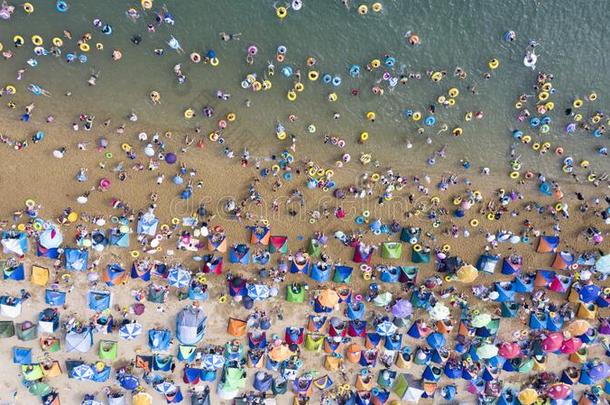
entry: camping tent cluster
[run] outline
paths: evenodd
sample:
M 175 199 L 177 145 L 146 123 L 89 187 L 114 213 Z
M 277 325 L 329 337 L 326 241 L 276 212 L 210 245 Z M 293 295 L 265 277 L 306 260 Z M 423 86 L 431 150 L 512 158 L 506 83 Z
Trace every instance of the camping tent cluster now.
M 535 252 L 550 256 L 548 268 L 529 270 L 517 253 L 504 257 L 484 251 L 473 265 L 452 254 L 449 247 L 437 249 L 420 245 L 420 230 L 406 226 L 400 233 L 400 241 L 374 245 L 344 235 L 339 239 L 349 248 L 353 263 L 331 262 L 325 251 L 329 240 L 320 233 L 307 242 L 305 249 L 289 252 L 287 236 L 273 236 L 267 226 L 252 227 L 250 242 L 230 245 L 224 231 L 218 227 L 211 230 L 207 244 L 197 242 L 197 249 L 206 246 L 209 254 L 198 256 L 200 267 L 196 272 L 182 264 L 135 256 L 130 268 L 115 259 L 100 269 L 100 282 L 84 293 L 92 321 L 78 321 L 62 312 L 71 295 L 62 283 L 48 283 L 55 278 L 46 266 L 26 266 L 22 260 L 29 251 L 29 234 L 18 231 L 3 232 L 1 240 L 5 255 L 1 263 L 4 282 L 38 285 L 45 302 L 36 320 L 18 322 L 29 294 L 0 296 L 0 338 L 17 338 L 12 355 L 29 391 L 47 404 L 59 404 L 59 393 L 52 388 L 53 378 L 64 373 L 73 380 L 99 383 L 115 380 L 121 388 L 108 391 L 105 399 L 112 405 L 124 404 L 129 395 L 134 404 L 153 404 L 155 391 L 169 404 L 184 401 L 185 384 L 193 389 L 192 404 L 210 404 L 213 397 L 245 403 L 250 399 L 293 393 L 296 403 L 304 403 L 318 392 L 333 395 L 340 404 L 384 404 L 394 400 L 414 402 L 427 398 L 456 399 L 460 389 L 484 402 L 505 405 L 544 403 L 563 405 L 580 396 L 591 400 L 610 394 L 610 365 L 602 358 L 589 355 L 600 346 L 610 355 L 610 318 L 601 315 L 610 305 L 610 290 L 596 284 L 594 275 L 610 275 L 610 256 L 561 250 L 558 237 L 541 236 Z M 84 271 L 97 282 L 89 266 L 90 253 L 129 246 L 129 223 L 119 219 L 109 234 L 100 230 L 77 238 L 75 248 L 64 247 L 60 227 L 43 223 L 34 235 L 37 256 L 61 261 L 66 281 Z M 204 302 L 210 298 L 207 277 L 226 276 L 226 286 L 213 293 L 219 306 L 230 299 L 249 310 L 263 300 L 276 299 L 312 309 L 302 323 L 290 324 L 278 332 L 269 316 L 227 317 L 225 345 L 206 344 L 207 316 Z M 137 323 L 148 302 L 160 305 L 175 297 L 190 300 L 176 315 L 174 328 L 150 327 Z M 277 256 L 277 272 L 293 278 L 289 284 L 263 277 L 254 281 L 240 273 L 230 273 L 223 266 L 224 256 L 235 269 Z M 113 314 L 113 296 L 127 282 L 146 284 L 135 292 L 130 315 L 118 321 Z M 147 340 L 148 350 L 139 351 L 129 366 L 119 361 L 121 341 Z M 158 236 L 158 221 L 151 210 L 139 219 L 136 232 L 142 237 Z M 452 291 L 436 289 L 442 282 L 457 283 L 487 305 L 480 305 Z M 498 337 L 502 324 L 512 325 L 523 317 L 529 327 L 515 331 L 510 339 Z M 316 374 L 304 369 L 303 354 L 310 352 L 322 362 Z M 501 380 L 500 373 L 528 376 L 527 384 L 519 386 Z M 558 372 L 545 371 L 556 356 L 565 356 L 570 364 Z M 340 370 L 354 370 L 352 384 L 336 384 Z M 488 285 L 473 284 L 499 270 L 503 278 Z M 421 277 L 425 264 L 441 276 Z M 69 358 L 63 363 L 51 359 L 61 349 Z M 47 355 L 42 361 L 36 353 L 35 341 Z M 90 394 L 82 403 L 99 403 Z M 206 386 L 216 381 L 215 394 Z M 92 354 L 98 357 L 88 361 L 80 360 Z M 412 255 L 403 259 L 407 245 Z

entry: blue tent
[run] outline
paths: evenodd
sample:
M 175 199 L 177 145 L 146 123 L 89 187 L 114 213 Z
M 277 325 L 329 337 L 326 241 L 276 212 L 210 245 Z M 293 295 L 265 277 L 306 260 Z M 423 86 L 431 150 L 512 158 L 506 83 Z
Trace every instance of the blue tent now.
M 145 234 L 143 235 L 155 236 L 157 228 L 159 221 L 152 212 L 146 212 L 138 221 L 136 230 L 139 235 Z
M 347 305 L 347 309 L 346 313 L 347 317 L 351 320 L 357 319 L 359 320 L 363 320 L 364 318 L 365 310 L 366 308 L 363 302 L 359 301 L 358 302 L 350 303 Z
M 117 378 L 121 387 L 127 390 L 134 390 L 139 386 L 139 382 L 138 378 L 133 375 L 129 374 L 121 374 Z
M 103 311 L 110 308 L 111 304 L 111 293 L 106 291 L 95 291 L 91 290 L 88 292 L 87 299 L 89 308 L 95 311 Z
M 57 310 L 52 308 L 47 308 L 40 312 L 38 319 L 39 331 L 43 333 L 53 334 L 59 327 L 59 314 Z
M 94 372 L 91 378 L 91 381 L 96 382 L 106 382 L 110 378 L 110 374 L 112 370 L 112 368 L 107 365 L 104 365 L 104 367 L 98 370 L 97 367 L 92 367 L 93 372 Z
M 248 264 L 250 260 L 250 249 L 247 245 L 243 244 L 238 244 L 231 247 L 229 251 L 229 260 L 231 263 L 242 264 Z
M 32 348 L 17 347 L 13 347 L 13 364 L 27 365 L 32 363 Z
M 25 276 L 24 265 L 20 264 L 11 266 L 8 266 L 6 262 L 3 271 L 3 280 L 12 280 L 21 281 L 25 280 Z
M 153 357 L 153 370 L 156 371 L 167 372 L 171 371 L 171 367 L 173 363 L 173 356 L 169 355 L 165 355 L 155 354 Z
M 590 303 L 596 301 L 602 292 L 599 286 L 593 284 L 589 284 L 584 286 L 580 288 L 579 295 L 580 300 L 585 303 Z
M 86 271 L 88 263 L 88 251 L 84 250 L 71 248 L 67 248 L 64 253 L 65 259 L 65 267 L 67 270 L 80 271 Z
M 434 349 L 436 349 L 444 347 L 446 343 L 446 339 L 444 335 L 440 333 L 436 332 L 429 335 L 426 340 L 429 345 Z
M 170 347 L 171 335 L 171 331 L 164 329 L 151 329 L 148 333 L 148 343 L 151 350 L 156 351 L 167 351 Z
M 129 248 L 129 233 L 124 233 L 120 232 L 119 228 L 115 228 L 110 231 L 109 236 L 109 245 L 124 248 Z
M 320 262 L 312 265 L 310 277 L 314 280 L 320 282 L 326 282 L 330 280 L 331 269 L 329 265 Z
M 202 309 L 191 307 L 187 307 L 178 313 L 176 320 L 176 337 L 181 344 L 193 345 L 202 340 L 205 334 L 207 323 L 207 317 Z
M 344 266 L 340 266 L 336 265 L 334 274 L 333 278 L 333 282 L 340 283 L 348 283 L 350 282 L 353 271 L 353 267 Z
M 66 300 L 66 293 L 62 291 L 50 289 L 46 289 L 45 292 L 45 303 L 51 306 L 62 306 L 65 304 Z
M 509 282 L 495 282 L 494 284 L 495 290 L 498 294 L 497 302 L 505 302 L 514 301 L 516 293 L 514 289 L 513 283 Z
M 3 252 L 7 254 L 15 254 L 19 256 L 22 256 L 29 251 L 28 238 L 26 233 L 22 232 L 8 231 L 4 231 L 1 235 L 2 238 L 0 242 L 3 247 Z
M 381 269 L 380 274 L 380 280 L 383 282 L 394 283 L 399 281 L 399 279 L 401 272 L 400 268 L 395 266 L 385 267 L 385 266 Z
M 487 253 L 483 253 L 479 258 L 477 262 L 476 268 L 480 271 L 488 273 L 493 274 L 500 259 L 500 256 Z

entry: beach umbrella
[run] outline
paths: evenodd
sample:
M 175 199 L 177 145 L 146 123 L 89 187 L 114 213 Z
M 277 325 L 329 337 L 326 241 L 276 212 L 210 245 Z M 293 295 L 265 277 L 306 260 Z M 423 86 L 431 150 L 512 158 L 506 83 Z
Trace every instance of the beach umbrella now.
M 57 248 L 61 245 L 63 241 L 63 236 L 56 226 L 52 226 L 47 229 L 40 234 L 39 241 L 40 245 L 47 249 L 53 249 Z
M 474 281 L 478 276 L 478 272 L 477 268 L 472 265 L 468 264 L 469 265 L 464 265 L 459 268 L 456 273 L 457 279 L 461 282 L 466 283 L 470 283 Z
M 553 384 L 548 388 L 546 393 L 551 399 L 556 400 L 567 399 L 572 393 L 572 387 L 567 384 L 558 382 Z
M 324 289 L 317 298 L 319 303 L 325 307 L 333 308 L 339 301 L 339 296 L 335 290 L 329 289 Z
M 188 287 L 191 279 L 191 275 L 189 271 L 181 267 L 175 267 L 170 269 L 168 273 L 168 285 L 178 288 L 183 288 Z
M 596 271 L 603 274 L 610 274 L 610 254 L 601 257 L 596 261 L 595 266 Z
M 392 307 L 392 315 L 398 318 L 405 318 L 411 315 L 413 311 L 413 309 L 412 305 L 409 300 L 399 299 Z
M 521 404 L 524 405 L 530 405 L 534 403 L 538 398 L 538 394 L 536 390 L 532 388 L 527 388 L 523 390 L 518 394 L 518 399 Z
M 446 343 L 446 339 L 444 335 L 440 333 L 436 332 L 429 335 L 426 340 L 428 344 L 429 345 L 434 349 L 438 349 L 444 347 Z
M 254 300 L 263 300 L 269 298 L 270 292 L 270 290 L 268 286 L 260 284 L 251 284 L 250 286 L 249 284 L 247 291 L 247 295 Z
M 568 354 L 574 353 L 578 351 L 583 344 L 582 340 L 581 339 L 576 337 L 572 337 L 572 338 L 564 340 L 560 348 L 561 353 Z
M 270 349 L 268 353 L 268 357 L 272 360 L 276 362 L 280 362 L 285 360 L 289 357 L 290 357 L 292 353 L 286 345 L 282 344 L 280 345 L 274 346 Z
M 143 329 L 141 325 L 137 323 L 129 323 L 120 327 L 119 332 L 119 336 L 124 339 L 129 340 L 133 340 L 138 336 L 141 334 Z
M 92 396 L 88 395 L 87 395 L 80 405 L 104 405 L 102 402 L 95 400 Z
M 542 345 L 543 350 L 547 352 L 554 352 L 560 349 L 562 345 L 564 340 L 563 335 L 559 332 L 554 332 L 547 335 L 547 337 L 543 340 Z
M 448 319 L 450 315 L 450 311 L 449 308 L 439 301 L 435 306 L 430 309 L 429 314 L 431 319 L 436 320 L 443 320 Z
M 506 359 L 513 359 L 519 357 L 521 354 L 521 349 L 519 345 L 515 342 L 503 342 L 500 346 L 498 353 L 500 356 Z
M 207 369 L 219 369 L 223 367 L 225 362 L 224 357 L 220 355 L 214 354 L 206 354 L 203 358 L 203 366 Z
M 397 326 L 389 320 L 384 320 L 383 322 L 379 323 L 376 327 L 376 331 L 379 335 L 384 336 L 391 336 L 395 334 L 397 329 Z
M 373 302 L 376 306 L 380 307 L 384 307 L 388 305 L 392 300 L 393 296 L 390 292 L 384 292 L 374 297 Z
M 139 382 L 138 378 L 130 374 L 122 374 L 118 379 L 119 383 L 121 387 L 127 390 L 134 390 L 139 386 Z
M 579 297 L 582 302 L 587 303 L 595 302 L 601 293 L 601 289 L 599 286 L 592 284 L 584 285 L 579 292 Z
M 591 327 L 590 323 L 588 321 L 581 319 L 579 319 L 572 322 L 568 325 L 567 330 L 572 336 L 580 336 L 586 333 Z
M 477 328 L 481 328 L 486 326 L 490 323 L 492 319 L 490 314 L 486 313 L 481 313 L 472 318 L 471 322 L 471 326 Z
M 477 356 L 482 359 L 489 359 L 494 357 L 498 354 L 499 350 L 495 345 L 489 344 L 483 344 L 483 345 L 477 348 L 476 351 Z
M 93 377 L 94 373 L 93 369 L 89 365 L 85 364 L 82 364 L 75 367 L 71 370 L 70 375 L 73 378 L 77 380 L 89 380 Z

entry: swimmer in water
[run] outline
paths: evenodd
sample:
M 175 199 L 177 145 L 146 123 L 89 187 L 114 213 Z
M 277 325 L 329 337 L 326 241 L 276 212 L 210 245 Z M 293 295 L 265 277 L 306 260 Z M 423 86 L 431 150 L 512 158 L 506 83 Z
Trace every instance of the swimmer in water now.
M 133 37 L 132 35 L 131 42 L 135 45 L 139 45 L 141 43 L 142 39 L 143 38 L 139 35 L 134 35 Z
M 170 47 L 171 48 L 175 50 L 180 54 L 184 53 L 184 51 L 179 42 L 175 37 L 171 36 L 170 40 L 167 43 Z
M 219 35 L 221 40 L 225 42 L 227 42 L 233 40 L 239 40 L 242 33 L 232 33 L 220 32 Z
M 92 68 L 91 70 L 90 77 L 87 83 L 88 83 L 89 86 L 94 86 L 98 83 L 97 82 L 98 77 L 99 79 L 100 71 L 95 72 Z

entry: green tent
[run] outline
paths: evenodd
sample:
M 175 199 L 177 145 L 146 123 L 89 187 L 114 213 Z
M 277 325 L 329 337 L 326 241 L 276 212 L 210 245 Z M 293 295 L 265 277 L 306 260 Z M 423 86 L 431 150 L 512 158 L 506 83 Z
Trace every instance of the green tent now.
M 246 373 L 244 369 L 232 367 L 230 368 L 225 368 L 223 377 L 224 377 L 221 381 L 223 385 L 223 390 L 228 391 L 238 391 L 245 388 L 246 382 Z
M 412 256 L 411 261 L 414 263 L 430 263 L 431 259 L 431 255 L 430 250 L 429 248 L 424 248 L 423 249 L 421 245 L 413 245 L 412 250 Z
M 317 239 L 310 239 L 309 243 L 308 244 L 307 251 L 310 256 L 313 257 L 319 258 L 321 254 L 321 249 L 322 247 Z
M 15 334 L 15 327 L 13 321 L 0 321 L 0 338 L 9 338 L 14 336 Z
M 414 282 L 416 282 L 418 271 L 418 267 L 416 266 L 400 266 L 401 274 L 400 278 L 405 278 L 409 281 Z
M 297 283 L 293 283 L 287 287 L 287 294 L 286 298 L 288 302 L 295 303 L 303 303 L 305 298 L 305 289 L 302 285 Z
M 417 403 L 425 392 L 422 385 L 421 381 L 417 381 L 412 375 L 408 374 L 399 374 L 395 381 L 392 389 L 397 396 L 402 400 Z
M 401 243 L 397 242 L 384 242 L 382 245 L 381 256 L 385 259 L 399 259 L 402 254 L 402 247 Z
M 514 302 L 502 302 L 501 305 L 501 313 L 502 317 L 506 317 L 510 318 L 512 317 L 516 317 L 517 314 L 520 307 L 520 303 Z
M 167 292 L 168 291 L 164 288 L 151 284 L 149 287 L 148 293 L 148 297 L 147 298 L 149 302 L 156 303 L 164 303 L 166 298 Z
M 100 359 L 105 360 L 115 360 L 117 357 L 118 347 L 118 343 L 114 341 L 101 340 L 99 346 L 99 355 Z
M 28 341 L 36 339 L 38 334 L 38 328 L 37 324 L 34 324 L 26 320 L 25 322 L 17 324 L 16 331 L 17 336 L 19 340 Z
M 37 382 L 30 384 L 28 387 L 28 392 L 32 394 L 33 395 L 41 397 L 49 394 L 52 392 L 52 388 L 47 384 L 42 382 Z
M 22 373 L 26 381 L 35 381 L 40 379 L 44 377 L 43 369 L 41 365 L 39 364 L 31 364 L 27 365 L 22 365 Z
M 320 352 L 323 346 L 324 339 L 323 335 L 312 334 L 308 334 L 305 336 L 304 347 L 305 349 L 311 351 Z

